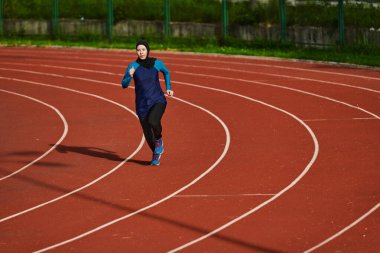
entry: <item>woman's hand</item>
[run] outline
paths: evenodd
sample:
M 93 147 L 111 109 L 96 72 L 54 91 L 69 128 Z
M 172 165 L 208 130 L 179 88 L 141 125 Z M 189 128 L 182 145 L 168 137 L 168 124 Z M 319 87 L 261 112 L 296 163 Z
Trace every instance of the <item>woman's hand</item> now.
M 174 95 L 174 91 L 172 90 L 168 90 L 166 91 L 168 96 L 173 96 Z
M 135 71 L 134 67 L 133 66 L 129 71 L 129 74 L 132 79 Z

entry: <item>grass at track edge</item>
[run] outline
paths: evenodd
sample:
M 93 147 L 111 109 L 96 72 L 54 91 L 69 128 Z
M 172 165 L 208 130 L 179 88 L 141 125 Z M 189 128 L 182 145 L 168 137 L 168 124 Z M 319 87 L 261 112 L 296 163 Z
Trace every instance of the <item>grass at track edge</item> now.
M 345 66 L 356 67 L 369 67 L 377 69 L 380 67 L 380 48 L 376 48 L 363 45 L 347 47 L 334 47 L 321 49 L 301 47 L 296 47 L 289 44 L 265 42 L 256 42 L 250 43 L 238 41 L 233 41 L 221 42 L 214 40 L 174 39 L 167 41 L 160 39 L 148 39 L 152 50 L 172 52 L 208 54 L 217 54 L 243 56 L 266 57 L 283 59 L 320 62 Z M 117 40 L 110 42 L 105 40 L 95 39 L 91 41 L 59 40 L 24 38 L 0 38 L 0 46 L 37 47 L 68 47 L 94 49 L 125 49 L 134 50 L 137 38 L 130 38 L 127 40 Z

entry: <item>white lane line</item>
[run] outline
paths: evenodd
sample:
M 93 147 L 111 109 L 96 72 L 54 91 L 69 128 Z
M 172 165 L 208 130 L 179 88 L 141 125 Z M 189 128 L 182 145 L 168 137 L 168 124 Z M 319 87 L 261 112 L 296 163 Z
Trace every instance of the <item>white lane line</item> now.
M 372 118 L 371 116 L 371 118 L 367 117 L 368 118 L 353 118 L 353 120 L 376 120 L 376 118 Z
M 188 195 L 177 195 L 173 197 L 180 198 L 201 198 L 218 197 L 248 197 L 265 196 L 272 196 L 276 195 L 274 194 L 255 193 L 251 194 L 206 194 Z
M 262 67 L 266 67 L 270 69 L 277 68 L 279 69 L 294 70 L 306 72 L 310 72 L 322 74 L 336 75 L 350 77 L 373 80 L 380 80 L 380 78 L 367 76 L 350 74 L 338 72 L 323 71 L 319 70 L 312 69 L 308 69 L 296 67 L 291 67 L 268 64 L 256 63 L 250 63 L 246 62 L 242 63 L 240 62 L 236 62 L 222 61 L 218 60 L 217 62 L 219 63 L 223 63 L 231 65 L 237 65 Z M 185 59 L 181 58 L 181 61 L 187 61 L 204 62 L 211 63 L 215 64 L 215 61 L 210 60 L 198 59 Z M 321 63 L 318 63 L 322 65 L 334 67 L 334 65 L 330 65 Z M 171 59 L 178 60 L 178 58 L 177 58 L 173 58 Z M 357 69 L 363 70 L 363 68 L 359 68 Z
M 254 208 L 238 217 L 214 230 L 196 239 L 176 248 L 169 251 L 170 252 L 176 252 L 183 249 L 188 247 L 205 239 L 215 234 L 237 222 L 243 219 L 265 206 L 269 204 L 278 198 L 298 183 L 307 173 L 316 160 L 319 152 L 319 144 L 317 139 L 314 133 L 310 127 L 300 119 L 296 116 L 287 111 L 282 109 L 258 100 L 236 93 L 224 90 L 213 88 L 196 85 L 182 82 L 175 82 L 185 85 L 202 88 L 221 92 L 229 94 L 243 98 L 249 100 L 279 111 L 289 116 L 294 119 L 302 125 L 309 133 L 312 138 L 314 146 L 314 150 L 313 155 L 311 159 L 307 165 L 297 178 L 293 180 L 290 184 L 270 198 Z
M 0 181 L 9 178 L 26 169 L 39 161 L 45 157 L 50 153 L 64 140 L 67 135 L 68 131 L 68 124 L 65 118 L 59 110 L 53 106 L 49 104 L 35 98 L 22 94 L 2 89 L 0 89 L 1 92 L 9 93 L 10 94 L 20 96 L 26 98 L 44 105 L 50 108 L 57 113 L 61 120 L 62 120 L 64 127 L 63 132 L 59 140 L 48 150 L 43 154 L 37 158 L 21 168 L 8 175 L 1 178 L 0 177 Z
M 71 76 L 55 74 L 41 72 L 25 70 L 15 69 L 4 68 L 0 68 L 0 70 L 11 71 L 25 73 L 41 75 L 56 77 L 63 78 L 79 80 L 86 81 L 94 83 L 98 83 L 111 85 L 115 85 L 115 83 L 109 82 L 101 81 L 85 78 Z
M 240 80 L 245 82 L 252 83 L 260 85 L 272 87 L 293 91 L 299 93 L 308 95 L 331 101 L 335 103 L 341 104 L 351 108 L 356 109 L 370 115 L 376 119 L 380 119 L 380 116 L 366 110 L 356 105 L 354 105 L 341 101 L 325 96 L 319 95 L 314 93 L 301 90 L 284 86 L 267 83 L 263 82 L 255 81 L 240 79 L 234 79 L 236 80 Z M 173 83 L 176 83 L 185 85 L 189 86 L 202 87 L 206 89 L 216 90 L 220 90 L 215 88 L 207 87 L 196 85 L 190 83 L 177 81 L 173 81 Z M 225 91 L 231 94 L 236 94 L 236 93 Z
M 123 76 L 123 74 L 105 71 L 101 71 L 90 69 L 81 68 L 67 67 L 53 65 L 45 64 L 40 64 L 22 63 L 10 62 L 6 62 L 4 63 L 0 63 L 1 64 L 5 65 L 22 66 L 32 66 L 37 67 L 35 66 L 41 67 L 59 69 L 67 70 L 71 70 L 83 72 L 96 73 L 107 75 L 115 76 L 115 75 L 119 76 Z M 89 65 L 100 66 L 117 67 L 116 65 L 106 64 L 102 64 L 90 62 L 86 62 L 83 64 Z M 65 61 L 59 61 L 62 62 L 67 62 Z M 45 73 L 48 74 L 52 74 L 50 73 Z
M 170 253 L 179 251 L 203 240 L 221 231 L 237 222 L 241 220 L 265 206 L 273 201 L 279 197 L 295 185 L 299 181 L 301 180 L 304 175 L 308 172 L 312 165 L 315 161 L 319 150 L 319 145 L 315 135 L 309 126 L 300 119 L 286 111 L 281 109 L 280 110 L 294 118 L 306 128 L 309 132 L 312 137 L 314 142 L 315 150 L 312 159 L 304 170 L 295 180 L 282 190 L 274 196 L 251 210 L 245 213 L 231 221 L 208 233 L 196 239 L 174 249 L 170 251 Z M 260 82 L 250 81 L 253 83 L 285 89 L 313 96 L 335 102 L 364 112 L 376 118 L 376 119 L 380 119 L 380 117 L 375 114 L 357 106 L 353 105 L 337 100 L 331 98 L 308 92 L 291 88 Z M 216 90 L 220 90 L 213 88 L 205 87 L 188 83 L 182 82 L 172 82 L 175 83 L 179 83 L 185 85 L 198 87 L 202 87 L 207 89 Z M 251 100 L 256 101 L 251 98 L 227 91 L 222 91 L 232 94 Z
M 273 74 L 262 72 L 248 71 L 237 69 L 229 69 L 218 67 L 213 67 L 207 66 L 202 68 L 214 69 L 224 71 L 241 73 L 245 73 L 262 75 L 276 77 L 292 79 L 304 81 L 308 81 L 313 82 L 329 84 L 339 86 L 357 89 L 363 90 L 376 93 L 380 93 L 380 90 L 377 90 L 364 87 L 351 85 L 342 83 L 322 80 L 320 80 L 309 78 L 290 76 L 277 74 Z M 194 73 L 178 71 L 174 71 L 173 73 L 177 73 L 187 75 L 194 75 L 206 77 L 211 77 L 215 78 L 233 80 L 237 80 L 234 78 L 232 78 L 220 76 L 213 76 L 205 74 Z M 168 66 L 173 65 L 191 67 L 195 68 L 195 66 L 180 64 L 167 64 Z
M 142 137 L 140 143 L 136 150 L 127 158 L 112 169 L 94 180 L 83 186 L 65 194 L 53 199 L 49 201 L 44 202 L 40 204 L 30 208 L 14 214 L 0 219 L 0 223 L 6 221 L 37 209 L 65 198 L 93 185 L 111 174 L 122 166 L 129 160 L 138 153 L 143 146 L 145 140 L 143 136 Z M 103 97 L 97 95 L 76 90 L 68 88 L 42 83 L 25 80 L 14 78 L 10 78 L 0 77 L 0 79 L 10 80 L 35 85 L 60 89 L 80 94 L 89 96 L 94 97 L 107 102 L 111 103 L 120 107 L 126 110 L 132 114 L 137 117 L 133 111 L 125 106 L 116 102 Z
M 328 238 L 322 242 L 309 249 L 305 251 L 304 252 L 304 253 L 308 253 L 313 251 L 323 246 L 341 235 L 359 223 L 367 217 L 373 213 L 380 207 L 380 203 L 378 203 L 372 208 L 356 220 L 352 223 L 335 234 Z
M 37 253 L 41 252 L 45 252 L 61 246 L 77 240 L 87 236 L 121 221 L 154 207 L 164 202 L 173 197 L 179 193 L 185 190 L 196 183 L 208 174 L 220 163 L 227 153 L 230 145 L 230 133 L 226 124 L 217 116 L 210 111 L 204 108 L 184 100 L 177 97 L 171 97 L 171 99 L 174 99 L 199 109 L 209 114 L 214 118 L 222 125 L 225 132 L 226 138 L 226 143 L 223 151 L 219 158 L 205 171 L 192 181 L 186 185 L 160 200 L 153 203 L 132 213 L 126 215 L 113 220 L 100 226 L 79 235 L 70 239 L 61 242 L 39 250 L 35 251 Z
M 44 64 L 40 64 L 37 66 L 41 67 L 45 67 L 58 69 L 62 69 L 78 71 L 94 73 L 109 75 L 115 76 L 115 73 L 105 71 L 101 71 L 97 70 L 96 71 L 88 69 L 79 68 L 67 67 L 57 66 Z M 25 64 L 25 63 L 22 65 L 31 65 L 29 64 Z M 13 64 L 12 62 L 12 65 L 19 65 L 17 64 Z M 6 63 L 9 64 L 11 63 Z
M 377 118 L 371 117 L 364 118 L 366 117 L 362 118 L 349 118 L 333 119 L 335 118 L 327 119 L 329 118 L 323 119 L 303 119 L 304 122 L 310 122 L 327 121 L 348 121 L 355 120 L 353 121 L 364 120 L 377 120 Z

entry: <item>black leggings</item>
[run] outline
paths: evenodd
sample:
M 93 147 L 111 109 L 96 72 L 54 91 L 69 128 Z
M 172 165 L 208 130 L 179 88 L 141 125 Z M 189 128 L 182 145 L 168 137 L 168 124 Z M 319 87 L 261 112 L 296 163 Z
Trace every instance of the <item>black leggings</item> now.
M 162 130 L 161 119 L 165 111 L 166 107 L 166 105 L 161 103 L 156 103 L 150 110 L 148 114 L 145 118 L 139 118 L 143 131 L 146 140 L 149 146 L 154 153 L 155 144 L 155 141 L 161 138 L 162 138 Z

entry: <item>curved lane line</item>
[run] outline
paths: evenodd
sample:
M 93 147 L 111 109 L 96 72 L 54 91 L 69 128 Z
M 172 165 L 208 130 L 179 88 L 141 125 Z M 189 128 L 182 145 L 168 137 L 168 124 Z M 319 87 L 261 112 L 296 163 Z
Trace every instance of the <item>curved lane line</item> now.
M 311 248 L 303 252 L 305 253 L 309 253 L 323 246 L 329 242 L 333 240 L 341 235 L 359 223 L 367 217 L 373 213 L 379 208 L 380 208 L 380 203 L 377 204 L 363 215 L 356 220 L 352 223 L 338 232 L 332 236 L 328 238 L 322 242 Z
M 168 252 L 176 252 L 205 239 L 219 232 L 224 229 L 241 220 L 265 206 L 269 204 L 278 198 L 290 189 L 300 181 L 307 173 L 316 160 L 319 152 L 319 146 L 318 141 L 314 133 L 310 127 L 304 122 L 296 116 L 287 111 L 282 109 L 266 103 L 262 101 L 254 99 L 253 98 L 236 93 L 224 90 L 185 83 L 179 82 L 175 82 L 187 85 L 221 92 L 240 97 L 260 104 L 279 111 L 289 116 L 299 122 L 308 131 L 312 138 L 314 145 L 314 152 L 312 158 L 307 165 L 300 175 L 296 178 L 287 186 L 279 192 L 269 199 L 254 208 L 231 221 L 216 229 L 200 237 L 181 246 L 171 250 Z
M 307 167 L 304 170 L 290 185 L 278 193 L 273 197 L 267 201 L 266 201 L 253 210 L 257 210 L 271 202 L 280 196 L 297 183 L 308 171 L 312 165 L 315 161 L 319 150 L 318 142 L 314 134 L 310 128 L 301 120 L 294 115 L 284 110 L 271 105 L 261 101 L 239 94 L 223 90 L 195 85 L 191 84 L 190 86 L 223 92 L 229 94 L 234 95 L 250 100 L 279 111 L 284 113 L 300 122 L 310 133 L 313 139 L 315 148 L 313 156 Z M 201 178 L 197 178 L 189 185 L 179 190 L 168 196 L 163 200 L 161 200 L 135 212 L 122 217 L 105 224 L 87 232 L 70 239 L 37 251 L 35 252 L 44 252 L 69 243 L 84 237 L 113 224 L 153 207 L 174 196 L 191 186 L 193 184 L 197 182 Z M 208 173 L 211 168 L 200 176 L 203 177 L 203 175 Z M 181 82 L 172 82 L 175 83 L 186 84 Z M 172 98 L 179 99 L 174 97 Z
M 244 218 L 260 209 L 276 199 L 296 184 L 307 172 L 315 161 L 319 148 L 317 140 L 314 134 L 310 128 L 304 122 L 293 115 L 295 119 L 301 123 L 309 132 L 313 138 L 315 147 L 315 151 L 312 159 L 308 165 L 305 169 L 294 181 L 281 191 L 271 198 L 249 211 L 233 220 L 214 230 L 207 234 L 179 247 L 168 252 L 176 252 L 205 239 L 228 227 Z M 286 87 L 271 84 L 260 82 L 245 80 L 243 81 L 279 88 L 286 89 L 321 98 L 341 104 L 352 108 L 357 109 L 371 115 L 376 118 L 380 120 L 380 117 L 377 115 L 362 108 L 340 101 L 327 97 L 304 91 Z M 200 87 L 213 90 L 221 91 L 221 90 L 214 88 L 200 86 L 183 82 L 178 82 L 176 81 L 172 83 L 177 83 L 190 86 Z M 225 92 L 242 97 L 250 100 L 253 99 L 242 95 L 227 91 L 222 91 Z M 284 112 L 288 114 L 285 110 Z
M 40 204 L 30 208 L 14 214 L 0 219 L 0 223 L 37 209 L 52 203 L 74 194 L 98 182 L 113 173 L 123 165 L 135 155 L 138 153 L 143 146 L 145 140 L 143 136 L 139 145 L 135 151 L 128 157 L 111 170 L 99 177 L 85 185 L 72 191 L 51 200 Z M 109 102 L 118 106 L 128 111 L 137 117 L 133 111 L 125 106 L 116 102 L 97 95 L 76 90 L 47 84 L 41 83 L 25 80 L 13 78 L 8 78 L 0 77 L 0 79 L 13 80 L 13 81 L 22 82 L 42 86 L 60 89 L 70 91 L 72 92 L 90 96 Z
M 223 127 L 225 131 L 226 137 L 226 142 L 225 147 L 220 157 L 208 169 L 188 184 L 176 191 L 162 199 L 152 204 L 127 215 L 111 221 L 110 222 L 78 236 L 60 243 L 51 246 L 47 248 L 42 249 L 36 252 L 42 252 L 58 247 L 86 236 L 111 225 L 115 223 L 128 218 L 160 204 L 188 188 L 197 182 L 204 177 L 209 173 L 220 163 L 227 153 L 230 143 L 230 136 L 228 128 L 222 120 L 211 112 L 201 107 L 176 97 L 172 97 L 171 99 L 174 99 L 190 105 L 195 107 L 206 112 L 212 116 L 220 122 Z M 50 201 L 24 211 L 14 215 L 4 218 L 0 222 L 10 219 L 25 213 L 59 200 L 83 189 L 91 185 L 100 180 L 118 168 L 116 168 L 111 171 L 100 178 L 76 190 L 57 198 Z M 44 86 L 77 92 L 78 93 L 99 97 L 96 95 L 78 91 L 63 87 L 46 84 L 39 83 L 31 81 L 23 80 L 15 78 L 8 78 L 0 77 L 0 78 L 5 79 L 17 81 L 24 82 L 37 85 Z M 144 142 L 143 138 L 140 144 L 140 149 Z M 38 71 L 33 73 L 39 73 Z M 86 79 L 90 81 L 92 79 Z
M 67 135 L 68 131 L 68 124 L 65 118 L 59 110 L 53 106 L 35 98 L 29 96 L 14 92 L 9 91 L 2 89 L 0 89 L 1 92 L 3 92 L 23 97 L 39 103 L 44 105 L 50 108 L 56 112 L 58 114 L 62 121 L 64 125 L 64 129 L 62 134 L 59 140 L 48 150 L 43 154 L 37 158 L 21 168 L 8 175 L 1 178 L 0 177 L 0 181 L 1 181 L 8 178 L 13 176 L 22 171 L 26 169 L 32 165 L 36 163 L 46 156 L 58 146 L 64 139 Z
M 289 67 L 277 65 L 257 63 L 247 63 L 224 61 L 217 61 L 220 63 L 240 65 L 245 65 L 262 67 L 275 68 L 291 70 L 295 70 L 299 71 L 326 74 L 343 76 L 359 78 L 363 79 L 376 80 L 380 80 L 380 78 L 375 77 L 371 77 L 360 75 L 349 74 L 340 72 L 336 72 L 324 71 L 312 69 L 308 69 L 296 67 Z M 216 62 L 211 60 L 197 59 L 180 59 L 183 60 L 188 61 L 205 62 L 210 63 L 214 63 Z M 328 64 L 324 64 L 319 62 L 311 63 L 312 64 L 317 64 L 334 67 L 334 65 Z M 302 61 L 298 61 L 296 60 L 292 62 L 304 63 Z M 366 70 L 363 68 L 357 68 L 360 70 Z M 171 57 L 172 59 L 178 59 L 179 58 L 175 58 Z
M 70 239 L 61 242 L 39 250 L 35 251 L 37 253 L 41 252 L 45 252 L 64 245 L 82 238 L 87 236 L 107 227 L 145 211 L 158 205 L 164 202 L 193 185 L 209 173 L 220 163 L 227 153 L 230 145 L 230 134 L 228 128 L 224 122 L 217 116 L 210 111 L 204 108 L 184 100 L 177 97 L 171 97 L 171 98 L 192 106 L 204 111 L 209 114 L 213 117 L 223 126 L 226 136 L 226 143 L 223 151 L 219 158 L 205 171 L 192 181 L 186 185 L 160 200 L 153 203 L 132 213 L 113 220 Z
M 244 82 L 252 83 L 265 86 L 273 87 L 281 89 L 290 90 L 299 93 L 305 94 L 316 97 L 331 101 L 335 103 L 341 104 L 351 108 L 359 110 L 363 112 L 372 116 L 377 119 L 380 119 L 380 116 L 374 113 L 368 111 L 358 106 L 357 106 L 341 101 L 325 96 L 320 95 L 302 90 L 297 89 L 284 86 L 267 83 L 263 82 L 247 80 L 243 79 L 237 79 L 237 78 L 233 80 L 236 80 Z M 173 83 L 177 83 L 190 86 L 199 86 L 192 84 L 184 82 L 174 81 L 173 81 Z M 203 87 L 206 88 L 213 89 L 215 88 Z
M 262 75 L 274 77 L 276 77 L 292 79 L 303 81 L 309 81 L 313 82 L 329 84 L 339 86 L 357 89 L 363 90 L 376 93 L 380 93 L 380 90 L 376 90 L 364 87 L 351 85 L 342 83 L 334 82 L 330 81 L 320 80 L 309 78 L 291 76 L 275 74 L 266 73 L 253 71 L 249 71 L 234 69 L 223 68 L 217 67 L 207 67 L 209 66 L 203 68 L 215 69 L 216 70 L 231 71 L 241 73 L 257 74 Z M 204 74 L 193 73 L 187 72 L 175 71 L 175 73 L 193 75 L 208 77 L 212 77 L 210 75 Z M 227 79 L 238 80 L 240 79 L 218 76 L 212 76 L 215 78 L 220 78 Z M 166 64 L 169 65 L 183 66 L 190 67 L 195 67 L 190 65 L 176 64 Z
M 265 206 L 279 197 L 295 185 L 305 175 L 312 165 L 316 159 L 318 152 L 319 146 L 316 138 L 314 134 L 307 124 L 300 119 L 293 115 L 289 113 L 289 114 L 302 124 L 310 133 L 314 141 L 315 151 L 312 159 L 308 165 L 300 175 L 290 184 L 274 196 L 251 210 L 245 213 L 231 221 L 216 229 L 207 234 L 185 244 L 181 246 L 171 250 L 170 253 L 176 252 L 199 242 L 213 235 L 230 226 L 253 213 Z M 286 87 L 265 83 L 261 82 L 251 81 L 250 82 L 258 84 L 270 86 L 278 88 L 286 89 L 305 94 L 318 97 L 324 99 L 347 106 L 352 108 L 357 109 L 371 115 L 379 120 L 380 118 L 379 116 L 362 108 L 337 100 L 327 97 L 304 91 Z M 188 83 L 176 81 L 172 83 L 177 83 L 190 86 L 200 87 L 213 90 L 225 92 L 251 100 L 253 99 L 242 95 L 227 91 L 223 91 L 215 88 L 205 87 Z M 288 114 L 288 112 L 284 111 L 286 114 Z M 250 80 L 244 80 L 248 82 Z
M 70 79 L 80 80 L 84 81 L 88 81 L 94 83 L 108 84 L 115 85 L 115 83 L 108 82 L 95 80 L 94 79 L 90 79 L 78 77 L 70 76 L 55 74 L 41 72 L 25 70 L 15 69 L 4 68 L 0 68 L 0 70 L 10 71 L 19 72 L 25 73 L 42 75 L 56 77 Z

